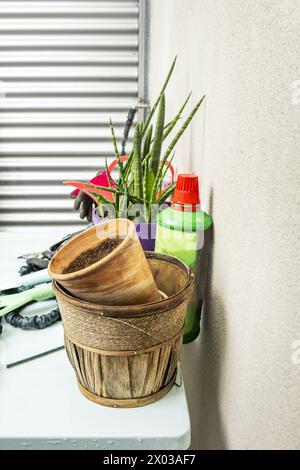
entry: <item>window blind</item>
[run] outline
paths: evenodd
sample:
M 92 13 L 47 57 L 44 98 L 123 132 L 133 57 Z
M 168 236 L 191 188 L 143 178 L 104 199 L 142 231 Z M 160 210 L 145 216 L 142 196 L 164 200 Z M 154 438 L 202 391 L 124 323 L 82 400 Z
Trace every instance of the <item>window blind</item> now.
M 106 156 L 110 162 L 113 152 L 108 124 L 110 116 L 115 126 L 117 138 L 121 141 L 128 108 L 138 103 L 138 65 L 139 3 L 135 1 L 65 1 L 44 0 L 0 1 L 0 230 L 32 230 L 60 226 L 70 229 L 77 228 L 81 222 L 72 209 L 73 205 L 68 196 L 72 189 L 61 184 L 64 179 L 88 180 L 104 166 Z

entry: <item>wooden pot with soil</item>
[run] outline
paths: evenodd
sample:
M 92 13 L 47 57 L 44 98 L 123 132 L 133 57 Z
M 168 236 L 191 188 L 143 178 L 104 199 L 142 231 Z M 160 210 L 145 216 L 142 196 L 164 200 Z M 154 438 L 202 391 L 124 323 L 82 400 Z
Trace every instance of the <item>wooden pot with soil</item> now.
M 126 219 L 118 219 L 108 221 L 86 230 L 71 240 L 56 253 L 49 264 L 48 271 L 52 278 L 57 281 L 70 293 L 79 299 L 105 305 L 135 305 L 158 301 L 160 296 L 144 253 L 136 233 L 134 224 Z
M 75 371 L 80 390 L 88 399 L 103 405 L 117 407 L 133 407 L 142 406 L 156 401 L 165 395 L 172 387 L 175 381 L 177 364 L 180 358 L 184 321 L 187 308 L 194 286 L 194 278 L 190 268 L 176 258 L 163 254 L 146 252 L 148 264 L 158 288 L 166 296 L 158 301 L 141 305 L 120 306 L 102 305 L 78 300 L 68 293 L 58 282 L 53 282 L 62 317 L 65 337 L 65 346 L 71 364 Z

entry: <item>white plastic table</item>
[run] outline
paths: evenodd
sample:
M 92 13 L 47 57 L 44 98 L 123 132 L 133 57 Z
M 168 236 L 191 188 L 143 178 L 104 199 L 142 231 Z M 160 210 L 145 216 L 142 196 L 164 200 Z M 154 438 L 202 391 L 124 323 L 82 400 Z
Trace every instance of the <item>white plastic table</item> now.
M 104 407 L 91 402 L 81 395 L 77 387 L 74 373 L 68 361 L 64 349 L 7 369 L 5 365 L 50 349 L 63 345 L 61 322 L 41 331 L 23 331 L 11 327 L 3 322 L 3 334 L 0 338 L 0 449 L 100 449 L 115 450 L 119 449 L 184 450 L 190 446 L 190 420 L 184 386 L 176 386 L 160 401 L 144 407 L 132 409 L 116 409 Z M 0 284 L 14 277 L 20 263 L 16 259 L 18 255 L 28 252 L 42 251 L 66 234 L 59 231 L 45 234 L 17 233 L 8 233 L 0 232 L 0 257 L 1 261 Z

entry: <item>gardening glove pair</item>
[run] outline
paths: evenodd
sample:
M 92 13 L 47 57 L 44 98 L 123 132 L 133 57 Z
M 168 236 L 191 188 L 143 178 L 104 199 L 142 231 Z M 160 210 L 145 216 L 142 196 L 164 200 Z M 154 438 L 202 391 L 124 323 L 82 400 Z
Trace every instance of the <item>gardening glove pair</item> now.
M 80 218 L 84 221 L 85 217 L 90 224 L 92 221 L 92 212 L 95 206 L 94 202 L 85 192 L 78 190 L 80 189 L 76 189 L 71 192 L 71 198 L 75 198 L 74 203 L 74 209 L 76 212 L 79 211 Z M 99 171 L 95 177 L 90 180 L 91 183 L 100 185 L 104 184 L 101 177 L 102 171 Z
M 38 302 L 49 299 L 55 296 L 52 286 L 52 282 L 37 285 L 32 288 L 26 290 L 15 294 L 11 294 L 0 297 L 0 316 L 5 315 L 33 301 L 37 301 Z
M 86 218 L 89 223 L 92 222 L 92 212 L 94 208 L 95 207 L 92 199 L 86 194 L 81 191 L 79 191 L 74 201 L 74 209 L 75 211 L 79 211 L 79 215 L 82 220 Z
M 74 206 L 74 211 L 80 211 L 80 218 L 82 219 L 86 218 L 89 223 L 92 222 L 92 214 L 96 204 L 94 200 L 87 194 L 79 189 L 74 189 L 71 194 L 71 197 L 75 197 Z M 106 174 L 106 170 L 102 170 L 93 178 L 90 181 L 92 184 L 104 187 L 109 187 L 110 183 L 109 182 Z M 102 191 L 103 196 L 109 200 L 113 200 L 112 194 L 108 192 Z M 68 184 L 75 182 L 66 182 Z M 83 184 L 79 183 L 79 186 Z

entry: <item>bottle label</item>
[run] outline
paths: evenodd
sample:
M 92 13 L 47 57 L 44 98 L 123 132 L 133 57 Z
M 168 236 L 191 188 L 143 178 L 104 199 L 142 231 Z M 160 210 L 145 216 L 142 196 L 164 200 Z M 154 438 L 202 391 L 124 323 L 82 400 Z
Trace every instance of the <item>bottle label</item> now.
M 157 229 L 155 251 L 171 255 L 176 257 L 180 259 L 188 265 L 193 269 L 197 268 L 196 267 L 196 262 L 198 247 L 198 232 L 182 232 L 166 228 L 159 225 L 158 224 Z

